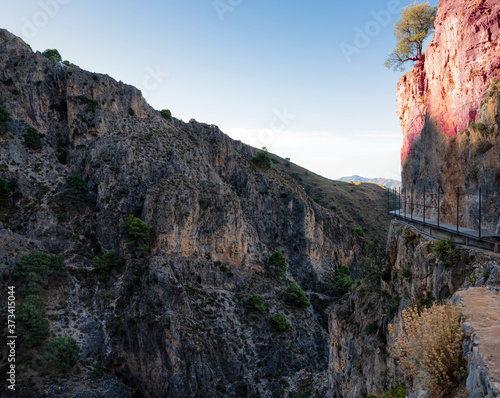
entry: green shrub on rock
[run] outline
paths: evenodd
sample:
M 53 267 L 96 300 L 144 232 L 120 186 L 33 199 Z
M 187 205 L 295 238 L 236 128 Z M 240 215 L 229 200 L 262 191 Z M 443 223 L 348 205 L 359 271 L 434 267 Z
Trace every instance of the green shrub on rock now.
M 60 54 L 57 49 L 46 49 L 42 54 L 42 55 L 51 60 L 57 61 L 58 62 L 62 62 L 62 58 Z
M 249 297 L 245 303 L 245 307 L 251 311 L 254 311 L 262 313 L 266 311 L 266 306 L 265 306 L 263 297 L 262 297 L 258 295 L 251 295 L 253 296 Z
M 44 318 L 43 303 L 36 295 L 29 295 L 24 303 L 19 308 L 16 313 L 17 327 L 17 331 L 23 347 L 30 348 L 41 345 L 47 336 L 48 335 L 49 327 L 48 321 Z
M 11 120 L 11 117 L 9 112 L 4 108 L 0 106 L 0 130 L 4 130 L 5 131 L 9 130 L 8 122 L 12 121 Z
M 264 169 L 265 170 L 269 170 L 271 166 L 271 160 L 267 153 L 263 152 L 259 152 L 255 157 L 252 157 L 252 162 L 258 166 L 259 167 Z
M 355 227 L 354 229 L 355 233 L 361 237 L 364 237 L 364 230 L 360 227 Z
M 452 238 L 445 240 L 438 240 L 432 244 L 432 250 L 434 254 L 438 260 L 443 262 L 446 267 L 454 265 L 460 261 L 460 254 L 456 247 L 456 246 Z
M 88 189 L 87 182 L 79 175 L 76 174 L 69 177 L 66 182 L 64 197 L 65 206 L 70 209 L 77 209 L 86 206 L 88 201 Z
M 45 353 L 45 359 L 50 363 L 60 368 L 61 370 L 66 371 L 75 365 L 79 358 L 80 349 L 76 341 L 71 337 L 57 337 L 49 342 L 47 349 Z
M 19 291 L 22 293 L 33 294 L 39 293 L 49 285 L 49 278 L 54 278 L 64 276 L 65 272 L 65 268 L 64 261 L 62 256 L 52 256 L 42 252 L 36 252 L 32 254 L 22 256 L 16 265 L 13 272 L 13 276 Z
M 170 120 L 172 119 L 172 115 L 170 110 L 168 109 L 164 109 L 160 112 L 162 116 L 163 117 L 168 120 Z
M 121 259 L 119 255 L 113 249 L 102 256 L 103 257 L 95 257 L 92 262 L 94 269 L 99 270 L 108 271 L 120 265 Z
M 1 178 L 0 179 L 0 207 L 4 207 L 8 205 L 9 196 L 10 192 L 7 181 Z
M 285 317 L 281 313 L 277 313 L 269 318 L 270 325 L 273 330 L 281 332 L 288 330 L 290 327 L 290 323 L 286 321 Z
M 271 274 L 274 275 L 278 275 L 284 277 L 286 272 L 286 260 L 284 256 L 283 256 L 281 252 L 275 252 L 269 257 L 268 261 L 268 265 L 270 269 Z
M 339 297 L 344 296 L 349 290 L 353 282 L 349 277 L 350 273 L 351 273 L 349 267 L 345 265 L 341 265 L 334 270 L 334 274 L 331 282 L 333 286 L 334 293 Z
M 123 225 L 127 246 L 140 254 L 146 254 L 149 250 L 149 246 L 152 229 L 149 225 L 133 215 L 129 215 L 126 221 Z
M 301 308 L 305 308 L 311 305 L 307 298 L 305 294 L 295 282 L 292 282 L 286 290 L 285 293 L 285 301 L 297 307 Z
M 31 149 L 36 150 L 41 149 L 42 145 L 41 141 L 41 137 L 37 130 L 33 127 L 29 127 L 24 135 L 24 140 L 23 144 L 27 147 Z

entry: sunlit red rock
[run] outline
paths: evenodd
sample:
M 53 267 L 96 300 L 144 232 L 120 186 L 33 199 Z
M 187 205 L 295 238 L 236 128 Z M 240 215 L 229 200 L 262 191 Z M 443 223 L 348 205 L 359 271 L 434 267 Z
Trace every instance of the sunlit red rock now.
M 425 59 L 417 63 L 407 76 L 403 76 L 398 85 L 398 100 L 397 113 L 401 120 L 404 137 L 401 158 L 403 163 L 411 152 L 412 142 L 421 134 L 427 112 L 431 119 L 435 118 L 442 132 L 451 138 L 477 119 L 477 112 L 482 96 L 487 90 L 492 78 L 500 78 L 500 2 L 496 0 L 440 0 L 438 13 L 435 24 L 435 32 L 433 41 L 426 49 Z

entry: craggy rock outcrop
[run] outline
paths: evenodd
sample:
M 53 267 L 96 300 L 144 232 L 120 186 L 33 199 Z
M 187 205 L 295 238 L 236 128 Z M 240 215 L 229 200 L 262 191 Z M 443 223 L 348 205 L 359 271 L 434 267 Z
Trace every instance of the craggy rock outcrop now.
M 500 77 L 500 4 L 495 0 L 440 0 L 435 26 L 434 38 L 425 51 L 425 60 L 418 62 L 409 74 L 402 77 L 398 85 L 398 105 L 397 112 L 402 122 L 404 139 L 401 157 L 403 163 L 412 151 L 413 142 L 421 133 L 428 115 L 428 119 L 435 119 L 438 127 L 448 137 L 454 137 L 478 118 L 478 110 L 482 97 L 488 89 L 491 79 Z
M 391 351 L 392 339 L 388 331 L 388 324 L 401 322 L 401 309 L 414 304 L 425 305 L 437 299 L 451 299 L 454 293 L 462 289 L 485 286 L 493 288 L 500 283 L 500 259 L 495 255 L 461 246 L 457 248 L 460 260 L 449 268 L 437 259 L 431 248 L 434 239 L 421 235 L 418 231 L 404 223 L 393 221 L 388 237 L 386 270 L 381 273 L 379 282 L 367 281 L 363 278 L 347 297 L 334 307 L 330 314 L 330 370 L 331 382 L 344 398 L 353 398 L 364 397 L 369 394 L 379 394 L 404 380 Z M 465 354 L 473 375 L 480 365 L 477 356 L 471 357 L 466 347 Z M 417 385 L 416 391 L 409 391 L 411 397 L 425 397 L 426 391 Z M 496 378 L 486 378 L 487 382 L 494 389 Z M 471 393 L 476 379 L 470 375 Z M 470 397 L 486 397 L 486 394 L 479 393 Z M 481 374 L 490 375 L 489 370 Z M 498 295 L 492 298 L 498 301 Z M 494 331 L 494 325 L 489 331 Z
M 406 199 L 410 202 L 410 190 L 414 190 L 415 214 L 423 214 L 423 197 L 425 196 L 428 217 L 437 219 L 437 191 L 441 190 L 440 220 L 452 224 L 456 223 L 457 190 L 468 195 L 459 198 L 459 225 L 479 230 L 479 189 L 482 189 L 481 211 L 482 215 L 481 228 L 495 234 L 500 232 L 500 221 L 497 210 L 500 206 L 498 193 L 500 189 L 500 128 L 500 4 L 495 0 L 469 1 L 442 0 L 439 5 L 433 41 L 426 50 L 425 59 L 417 63 L 409 74 L 402 77 L 398 85 L 398 114 L 402 122 L 404 141 L 401 155 L 403 163 L 402 178 Z
M 497 397 L 500 393 L 500 353 L 498 349 L 500 338 L 498 331 L 500 320 L 500 288 L 496 286 L 489 289 L 473 287 L 457 292 L 454 296 L 454 301 L 457 305 L 461 305 L 464 318 L 464 330 L 466 339 L 464 349 L 469 366 L 468 371 L 467 388 L 471 393 L 470 397 Z
M 459 220 L 460 226 L 479 229 L 479 189 L 482 188 L 481 213 L 481 229 L 498 234 L 500 230 L 500 219 L 497 211 L 500 207 L 500 164 L 498 160 L 500 156 L 500 81 L 493 81 L 482 98 L 478 111 L 478 118 L 476 122 L 453 138 L 446 137 L 441 131 L 435 119 L 427 120 L 420 136 L 414 141 L 411 155 L 407 159 L 403 166 L 402 176 L 406 200 L 410 203 L 411 188 L 415 189 L 413 202 L 420 204 L 414 208 L 414 213 L 422 215 L 423 209 L 423 193 L 425 188 L 426 214 L 428 218 L 437 219 L 437 191 L 440 190 L 440 220 L 452 224 L 456 224 L 457 190 L 461 193 L 459 200 Z
M 327 308 L 334 300 L 328 278 L 336 266 L 346 263 L 355 273 L 364 242 L 332 212 L 318 206 L 286 173 L 258 168 L 251 160 L 257 151 L 224 135 L 216 126 L 164 118 L 147 104 L 138 90 L 104 75 L 94 74 L 49 60 L 6 31 L 0 29 L 0 104 L 11 114 L 10 130 L 0 134 L 0 177 L 13 183 L 8 208 L 0 210 L 0 272 L 5 283 L 20 256 L 38 251 L 62 255 L 69 270 L 67 280 L 42 296 L 50 324 L 50 335 L 73 336 L 81 347 L 81 361 L 64 377 L 44 377 L 51 369 L 43 369 L 43 347 L 30 353 L 19 366 L 18 383 L 20 396 L 75 396 L 222 397 L 280 397 L 280 390 L 309 387 L 303 383 L 324 380 L 319 396 L 333 393 L 324 374 L 329 362 Z M 133 213 L 154 228 L 148 254 L 136 256 L 126 246 L 122 226 L 128 215 Z M 61 204 L 66 179 L 73 174 L 81 174 L 89 186 L 89 205 L 78 211 L 70 211 Z M 290 281 L 297 281 L 313 306 L 299 310 L 284 300 L 284 292 Z M 92 267 L 92 258 L 114 249 L 125 261 L 109 272 L 96 272 Z M 288 260 L 286 279 L 270 275 L 267 263 L 269 255 L 280 250 Z M 23 145 L 23 137 L 30 125 L 43 134 L 41 150 L 32 150 Z M 262 314 L 251 314 L 245 307 L 246 299 L 254 293 L 264 297 L 267 310 Z M 271 330 L 267 317 L 281 311 L 292 328 L 282 333 Z M 294 376 L 301 369 L 306 369 L 310 377 Z

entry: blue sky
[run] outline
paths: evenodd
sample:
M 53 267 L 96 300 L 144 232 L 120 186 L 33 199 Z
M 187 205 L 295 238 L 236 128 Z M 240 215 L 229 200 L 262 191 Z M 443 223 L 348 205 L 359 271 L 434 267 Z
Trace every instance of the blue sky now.
M 141 2 L 81 0 L 11 1 L 0 15 L 0 26 L 23 38 L 37 51 L 56 47 L 63 57 L 85 69 L 110 75 L 117 79 L 139 87 L 150 104 L 158 109 L 169 108 L 175 117 L 217 125 L 230 136 L 257 147 L 267 146 L 268 150 L 329 178 L 357 174 L 369 177 L 399 178 L 402 135 L 396 111 L 396 85 L 400 75 L 386 69 L 383 64 L 395 44 L 392 27 L 398 19 L 401 8 L 414 2 L 405 0 L 361 0 L 354 2 L 279 0 L 145 0 Z

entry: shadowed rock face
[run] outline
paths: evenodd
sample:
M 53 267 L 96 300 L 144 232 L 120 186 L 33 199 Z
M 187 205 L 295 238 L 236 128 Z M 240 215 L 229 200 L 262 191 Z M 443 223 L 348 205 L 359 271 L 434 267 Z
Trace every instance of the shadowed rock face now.
M 397 113 L 402 122 L 404 138 L 401 156 L 403 163 L 412 151 L 413 142 L 423 131 L 427 113 L 430 119 L 436 119 L 437 126 L 448 137 L 454 137 L 479 117 L 478 110 L 482 97 L 487 91 L 492 78 L 500 78 L 500 4 L 495 0 L 470 1 L 466 0 L 440 0 L 436 22 L 434 38 L 425 51 L 425 60 L 417 63 L 411 72 L 402 77 L 398 85 L 398 104 Z
M 39 251 L 63 255 L 70 270 L 67 282 L 52 289 L 45 302 L 52 334 L 71 335 L 78 341 L 86 365 L 78 364 L 79 374 L 70 373 L 55 383 L 41 377 L 30 361 L 23 368 L 31 369 L 38 391 L 50 391 L 57 396 L 71 396 L 68 391 L 116 391 L 117 396 L 130 396 L 134 392 L 153 397 L 278 396 L 281 377 L 293 378 L 300 369 L 318 373 L 327 369 L 329 352 L 326 308 L 333 301 L 327 278 L 338 264 L 348 264 L 355 272 L 363 250 L 363 241 L 331 212 L 315 204 L 286 173 L 259 169 L 250 161 L 257 151 L 224 135 L 216 126 L 176 120 L 166 120 L 146 103 L 138 90 L 104 75 L 88 73 L 75 66 L 64 66 L 35 53 L 20 39 L 0 29 L 0 104 L 11 113 L 10 131 L 0 134 L 0 176 L 6 180 L 17 179 L 17 195 L 11 195 L 10 207 L 0 213 L 0 272 L 7 275 L 21 255 Z M 287 279 L 298 282 L 313 304 L 309 309 L 298 309 L 287 304 L 282 297 L 289 281 L 269 274 L 266 260 L 274 251 L 281 251 L 288 261 Z M 134 214 L 154 228 L 148 255 L 134 255 L 125 245 L 122 225 L 129 214 Z M 89 205 L 78 211 L 68 211 L 61 206 L 65 180 L 76 173 L 88 180 Z M 110 250 L 118 251 L 125 264 L 107 273 L 97 273 L 91 268 L 92 258 Z M 264 314 L 252 317 L 243 304 L 251 294 L 263 295 L 267 309 Z M 30 125 L 43 134 L 41 150 L 33 151 L 23 146 L 23 136 Z M 292 327 L 285 333 L 276 333 L 269 327 L 268 316 L 281 311 Z M 104 369 L 105 377 L 93 378 L 93 368 Z M 332 392 L 325 377 L 322 391 Z
M 481 211 L 484 215 L 481 228 L 493 233 L 500 231 L 500 221 L 497 211 L 500 207 L 500 196 L 493 196 L 500 191 L 499 135 L 500 107 L 500 4 L 496 1 L 446 1 L 439 3 L 434 39 L 427 49 L 424 61 L 419 62 L 407 76 L 403 76 L 398 85 L 398 114 L 402 122 L 404 141 L 401 155 L 403 163 L 402 180 L 407 192 L 429 190 L 426 195 L 427 205 L 437 205 L 436 194 L 438 189 L 446 193 L 441 196 L 440 219 L 451 224 L 456 224 L 457 190 L 471 195 L 461 197 L 459 203 L 459 222 L 461 226 L 475 229 L 479 228 L 479 207 L 478 192 L 482 189 L 483 198 Z M 427 209 L 427 216 L 437 220 L 437 209 Z M 414 212 L 421 215 L 424 207 L 420 205 Z M 421 204 L 423 200 L 420 196 L 415 199 Z

